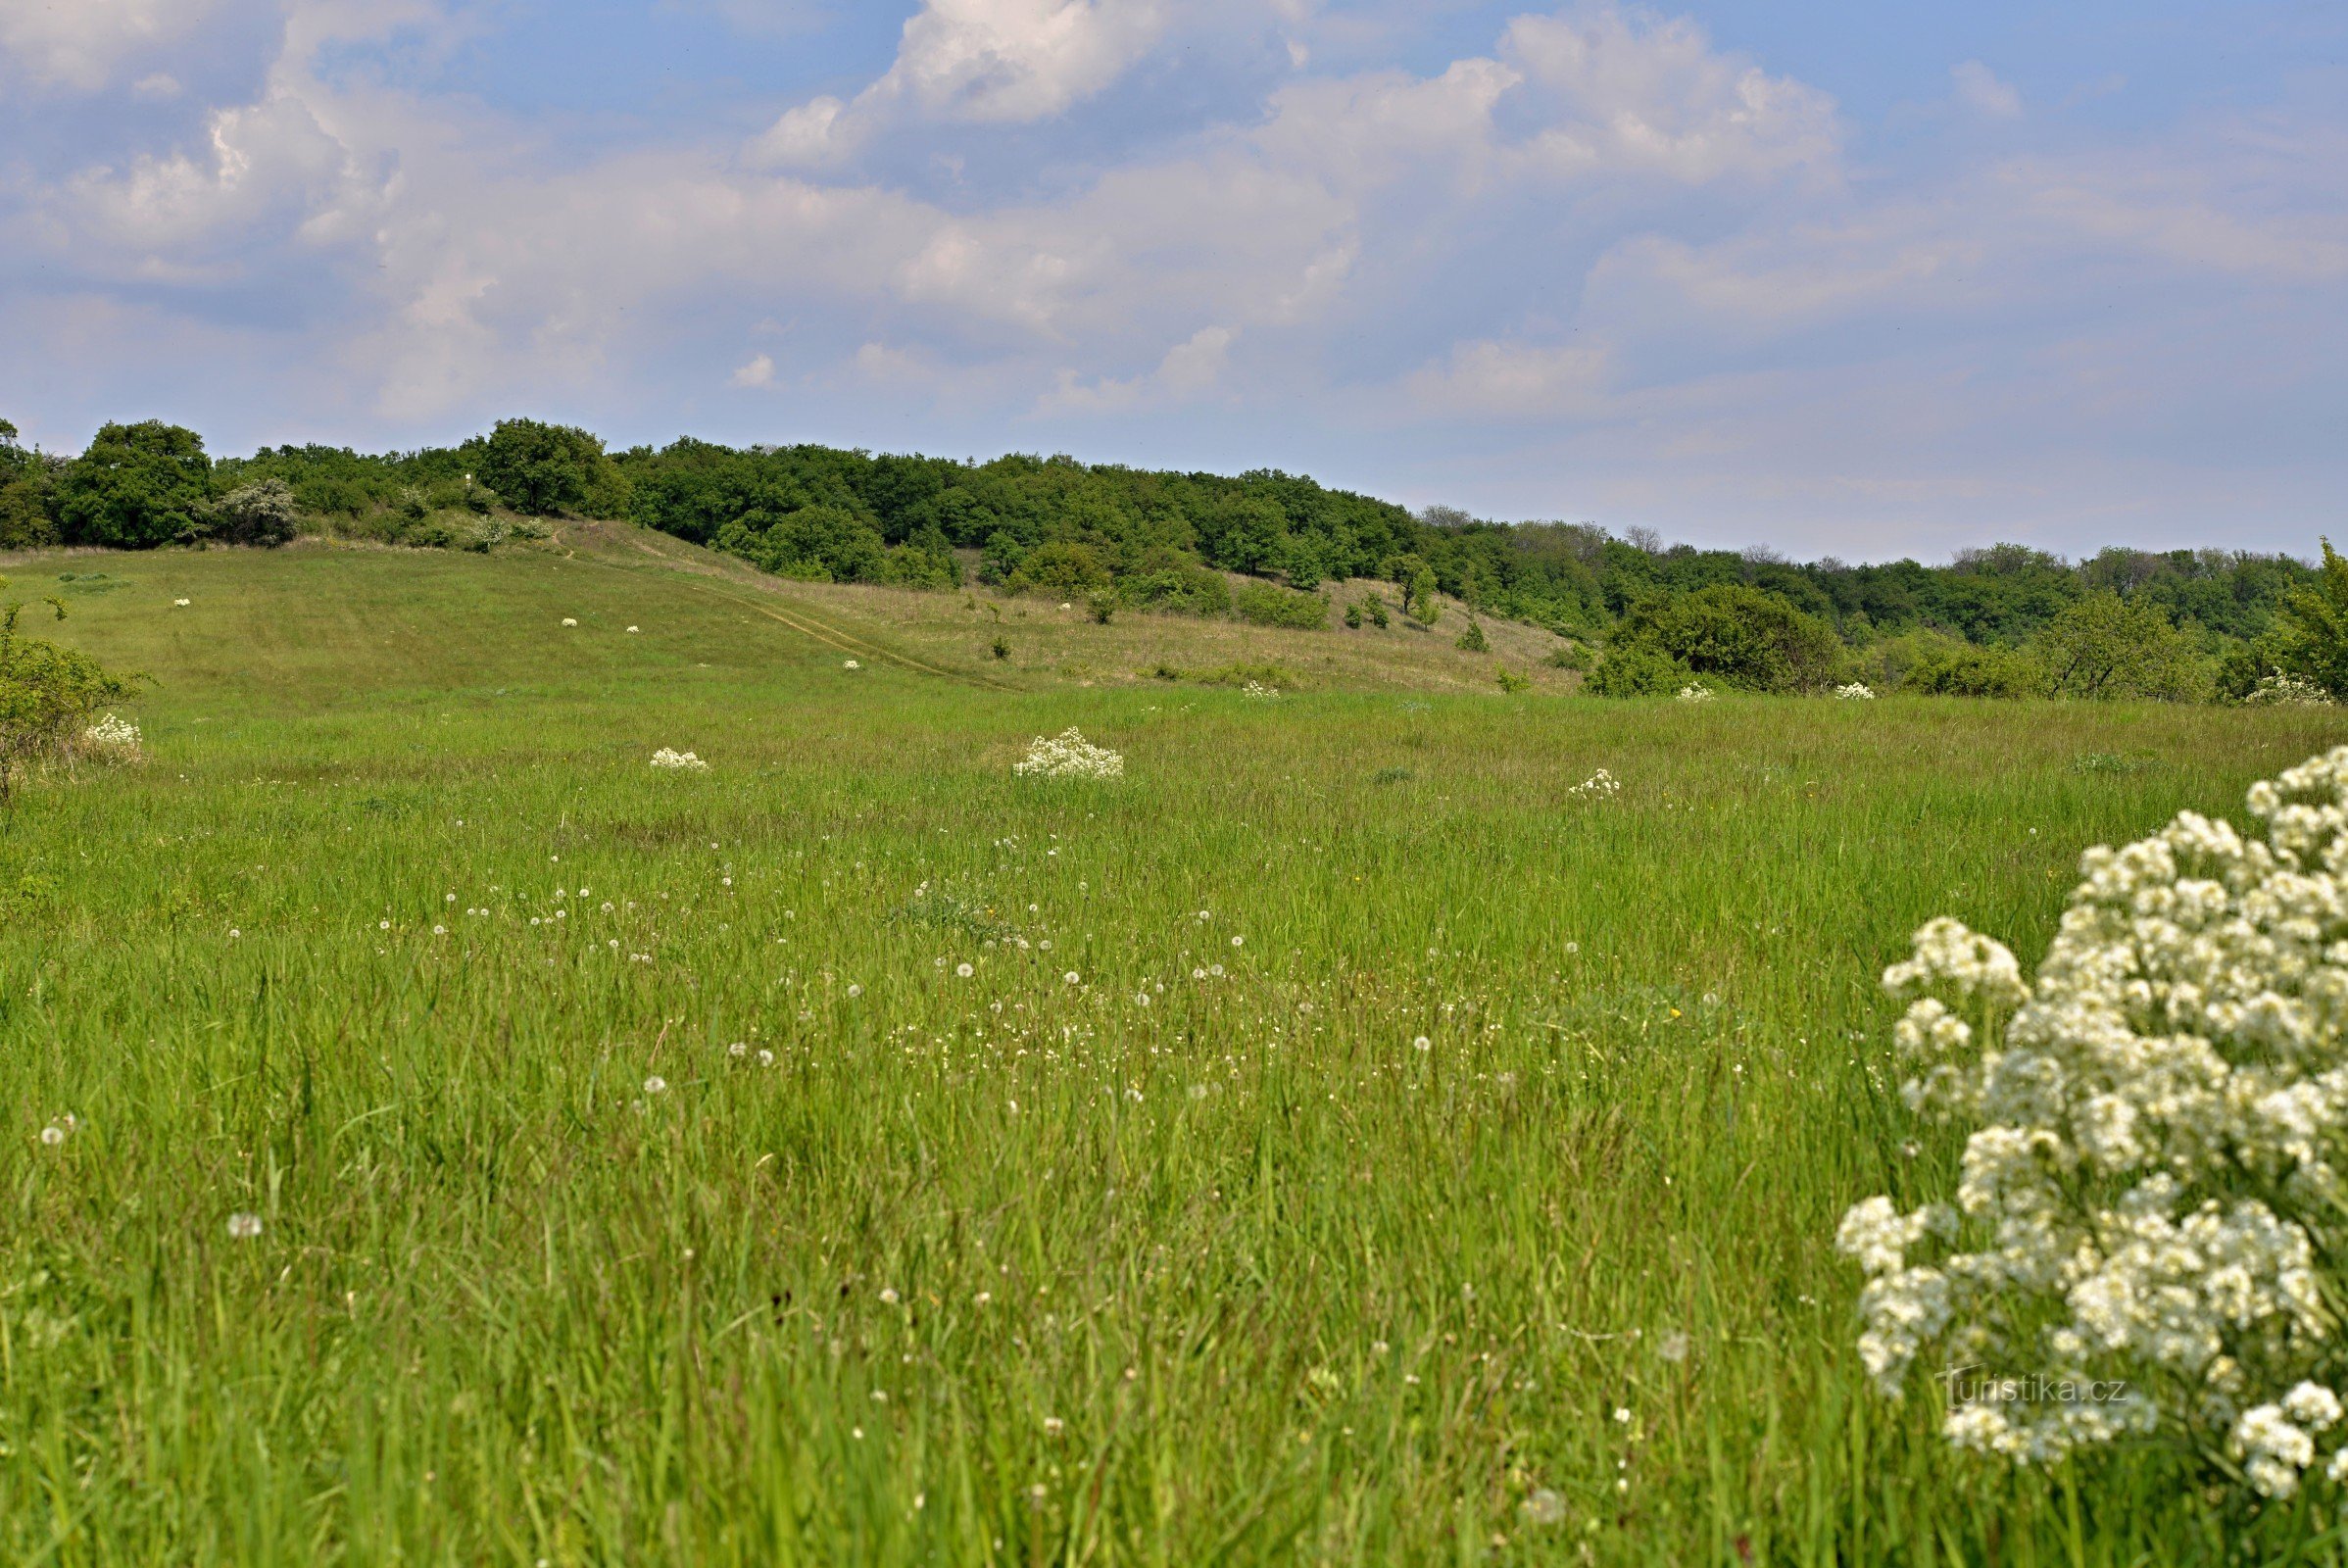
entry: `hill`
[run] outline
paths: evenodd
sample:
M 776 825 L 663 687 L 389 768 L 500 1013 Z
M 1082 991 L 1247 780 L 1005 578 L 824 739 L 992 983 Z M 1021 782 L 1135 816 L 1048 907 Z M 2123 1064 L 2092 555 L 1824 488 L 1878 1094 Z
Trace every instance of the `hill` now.
M 952 683 L 1035 691 L 1068 683 L 1264 684 L 1275 688 L 1494 692 L 1502 666 L 1543 690 L 1565 691 L 1576 677 L 1541 661 L 1567 644 L 1541 629 L 1487 619 L 1492 653 L 1468 654 L 1453 646 L 1469 619 L 1456 601 L 1432 629 L 1395 615 L 1390 628 L 1302 630 L 1170 613 L 1120 612 L 1101 625 L 1084 607 L 975 585 L 951 593 L 788 581 L 736 560 L 625 522 L 567 521 L 488 554 L 385 547 L 313 537 L 276 551 L 52 551 L 0 556 L 0 569 L 20 595 L 59 594 L 72 616 L 51 635 L 180 688 L 345 696 L 460 686 L 500 686 L 593 674 L 627 687 L 711 668 L 773 668 L 850 659 Z M 499 628 L 451 661 L 449 639 L 457 625 Z M 577 636 L 562 636 L 565 617 L 581 621 Z

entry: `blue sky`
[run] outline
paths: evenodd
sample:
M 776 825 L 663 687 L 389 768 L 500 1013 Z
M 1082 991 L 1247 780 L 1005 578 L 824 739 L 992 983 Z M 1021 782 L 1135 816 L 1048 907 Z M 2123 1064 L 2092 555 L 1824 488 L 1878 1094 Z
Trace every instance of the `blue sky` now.
M 695 435 L 988 456 L 1010 449 L 1204 469 L 1279 466 L 1414 504 L 1657 528 L 1674 539 L 1877 560 L 2011 537 L 2079 555 L 2111 542 L 2311 550 L 2348 512 L 2348 9 L 2326 3 L 1619 4 L 1391 0 L 0 0 L 0 411 L 51 449 L 75 450 L 102 419 L 161 416 L 196 425 L 220 452 L 307 439 L 378 448 L 454 440 L 510 412 L 585 423 L 619 445 Z

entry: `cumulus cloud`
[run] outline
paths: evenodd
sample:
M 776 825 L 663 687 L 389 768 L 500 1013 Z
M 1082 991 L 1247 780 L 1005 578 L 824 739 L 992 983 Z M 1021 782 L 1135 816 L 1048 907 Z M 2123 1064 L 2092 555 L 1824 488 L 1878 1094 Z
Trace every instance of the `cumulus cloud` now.
M 772 356 L 761 352 L 757 354 L 735 370 L 728 384 L 737 389 L 760 389 L 772 386 L 775 379 L 776 366 Z
M 195 29 L 216 7 L 207 0 L 0 0 L 0 68 L 11 68 L 45 85 L 91 92 L 108 84 L 119 67 Z
M 779 165 L 821 165 L 854 152 L 877 124 L 903 113 L 940 122 L 1015 124 L 1050 118 L 1108 87 L 1149 53 L 1165 24 L 1157 0 L 926 0 L 905 26 L 895 61 L 888 72 L 850 103 L 825 95 L 789 111 L 752 146 L 755 157 Z

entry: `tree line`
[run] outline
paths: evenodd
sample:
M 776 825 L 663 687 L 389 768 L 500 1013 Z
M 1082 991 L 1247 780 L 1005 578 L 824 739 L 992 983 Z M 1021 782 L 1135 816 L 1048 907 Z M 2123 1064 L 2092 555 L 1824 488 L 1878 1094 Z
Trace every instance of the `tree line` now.
M 1270 468 L 1235 475 L 1152 470 L 1020 454 L 977 462 L 804 445 L 734 448 L 692 439 L 614 452 L 581 429 L 516 417 L 456 447 L 378 454 L 310 445 L 213 460 L 197 432 L 159 421 L 107 425 L 71 461 L 24 448 L 0 419 L 0 550 L 65 543 L 135 549 L 212 542 L 270 546 L 307 530 L 364 535 L 397 543 L 486 549 L 547 517 L 624 517 L 794 578 L 953 590 L 969 580 L 1084 603 L 1306 625 L 1387 623 L 1389 602 L 1424 627 L 1445 598 L 1465 607 L 1471 648 L 1487 615 L 1543 626 L 1559 635 L 1558 662 L 1589 664 L 1592 690 L 1638 693 L 1703 676 L 1768 690 L 1808 690 L 1844 678 L 1961 695 L 2245 696 L 2275 671 L 2308 664 L 2296 603 L 2322 591 L 2323 572 L 2290 557 L 2220 550 L 2149 552 L 2114 547 L 2079 563 L 2012 543 L 1964 552 L 1947 564 L 1793 563 L 1769 552 L 1704 550 L 1571 521 L 1493 522 L 1447 508 L 1409 509 Z M 1392 584 L 1336 596 L 1330 583 Z

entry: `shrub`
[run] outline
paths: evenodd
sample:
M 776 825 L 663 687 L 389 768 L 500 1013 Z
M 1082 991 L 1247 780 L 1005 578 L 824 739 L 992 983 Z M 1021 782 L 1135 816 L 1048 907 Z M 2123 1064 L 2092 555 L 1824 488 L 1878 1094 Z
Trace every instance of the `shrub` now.
M 1672 659 L 1695 674 L 1748 689 L 1774 692 L 1816 691 L 1830 682 L 1841 648 L 1832 628 L 1779 595 L 1740 583 L 1717 583 L 1686 594 L 1644 601 L 1631 608 L 1616 634 L 1616 644 L 1643 647 Z
M 1326 628 L 1330 603 L 1319 594 L 1298 592 L 1258 581 L 1245 584 L 1234 597 L 1234 610 L 1239 618 L 1254 624 L 1315 630 Z
M 281 480 L 270 476 L 233 490 L 212 506 L 212 534 L 230 544 L 269 548 L 282 546 L 297 534 L 298 513 L 292 489 Z
M 1133 607 L 1203 616 L 1220 616 L 1230 613 L 1233 598 L 1224 574 L 1192 562 L 1164 561 L 1120 579 L 1116 588 L 1122 600 Z
M 1584 689 L 1591 695 L 1607 698 L 1627 698 L 1667 696 L 1686 686 L 1692 678 L 1690 670 L 1677 660 L 1653 648 L 1637 644 L 1610 648 L 1585 682 Z
M 41 756 L 62 749 L 103 706 L 128 698 L 139 678 L 112 675 L 84 654 L 22 635 L 19 629 L 22 605 L 12 605 L 0 611 L 0 809 L 12 805 L 14 789 L 24 768 Z M 51 600 L 58 619 L 66 618 L 63 603 Z
M 1467 629 L 1456 641 L 1455 646 L 1462 651 L 1474 653 L 1485 653 L 1490 651 L 1489 641 L 1479 620 L 1471 620 Z
M 1533 683 L 1529 677 L 1512 672 L 1503 666 L 1495 671 L 1496 682 L 1504 693 L 1512 695 L 1520 694 L 1531 689 Z
M 67 466 L 56 484 L 55 505 L 66 542 L 124 549 L 149 549 L 201 536 L 210 486 L 210 465 L 196 432 L 155 419 L 133 424 L 104 425 L 86 451 Z
M 1381 599 L 1371 596 L 1364 601 L 1365 611 L 1373 626 L 1379 629 L 1388 629 L 1391 625 L 1391 618 L 1386 606 Z
M 2046 696 L 2050 684 L 2045 666 L 2030 652 L 2018 649 L 1953 644 L 1931 652 L 1910 668 L 1903 689 L 1930 695 L 2013 699 Z
M 866 521 L 843 508 L 811 505 L 779 515 L 759 509 L 720 528 L 714 540 L 715 549 L 746 559 L 768 572 L 807 581 L 870 582 L 882 580 L 887 562 L 886 549 L 877 531 Z
M 2013 1462 L 2050 1464 L 2079 1448 L 2152 1437 L 2189 1454 L 2212 1485 L 2279 1497 L 2314 1480 L 2335 1494 L 2347 1477 L 2336 1313 L 2348 1281 L 2348 1210 L 2340 1202 L 2348 1147 L 2348 1039 L 2338 1022 L 2348 964 L 2335 939 L 2348 827 L 2348 747 L 2252 787 L 2247 804 L 2263 837 L 2185 811 L 2148 840 L 2089 851 L 2055 939 L 2031 980 L 2004 946 L 1942 918 L 1917 932 L 1913 957 L 1885 971 L 1885 989 L 1909 1003 L 1894 1039 L 1912 1073 L 1902 1093 L 1913 1111 L 1970 1129 L 1953 1203 L 1870 1198 L 1845 1213 L 1835 1245 L 1865 1270 L 1859 1355 L 1883 1392 L 1896 1397 L 1929 1352 L 1935 1368 L 2009 1356 L 1999 1370 L 2042 1373 L 2049 1388 L 2120 1387 L 2119 1398 L 1952 1396 L 1942 1430 L 1950 1444 Z
M 1360 603 L 1347 604 L 1343 617 L 1345 625 L 1350 629 L 1360 629 L 1364 623 Z
M 1008 579 L 1008 585 L 1016 592 L 1043 593 L 1073 601 L 1114 587 L 1110 570 L 1098 551 L 1086 544 L 1055 540 L 1029 551 Z
M 1010 646 L 1005 638 L 999 636 L 992 641 L 991 651 L 994 658 L 999 661 L 1007 661 L 1011 653 Z

